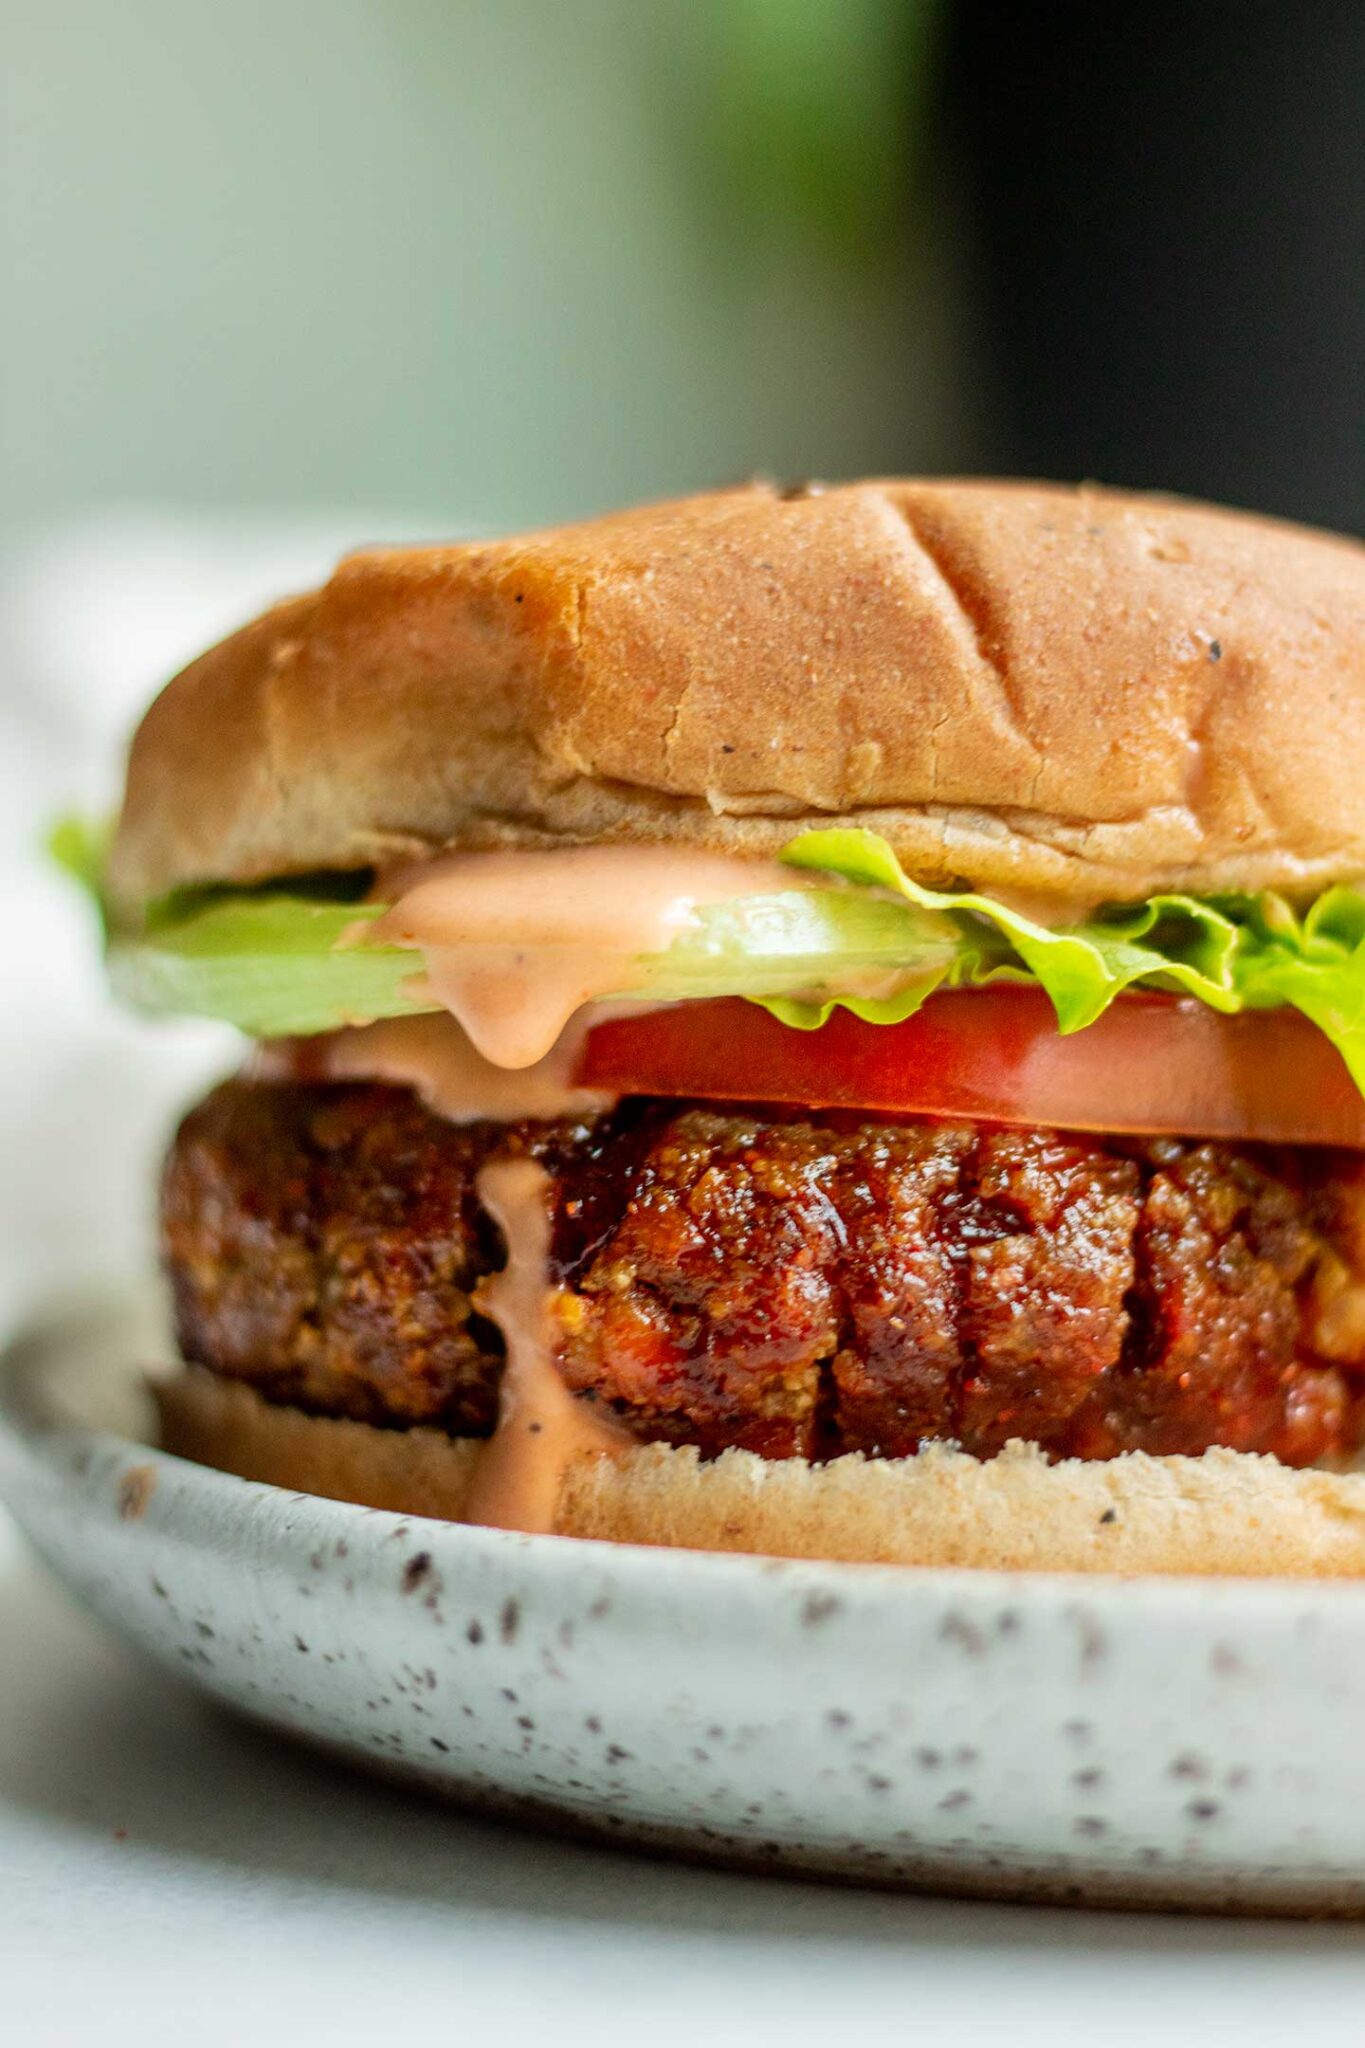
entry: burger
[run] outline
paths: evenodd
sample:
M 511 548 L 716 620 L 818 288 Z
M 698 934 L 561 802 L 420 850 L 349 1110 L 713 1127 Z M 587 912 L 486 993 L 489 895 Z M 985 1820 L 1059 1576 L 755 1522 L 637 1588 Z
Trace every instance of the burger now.
M 134 736 L 121 810 L 95 874 L 114 989 L 144 1013 L 227 1019 L 251 1041 L 242 1068 L 187 1113 L 165 1161 L 159 1228 L 181 1364 L 159 1389 L 166 1447 L 244 1477 L 384 1508 L 554 1535 L 900 1564 L 1359 1574 L 1365 1564 L 1365 1134 L 1365 550 L 1352 541 L 1172 500 L 1023 483 L 889 481 L 784 490 L 752 485 L 498 542 L 365 551 L 212 649 L 169 683 Z

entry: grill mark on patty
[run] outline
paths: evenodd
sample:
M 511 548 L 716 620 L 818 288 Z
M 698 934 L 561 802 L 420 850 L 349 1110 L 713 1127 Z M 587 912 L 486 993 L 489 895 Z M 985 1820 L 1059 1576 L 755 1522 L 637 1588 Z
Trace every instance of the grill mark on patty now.
M 1196 1449 L 1217 1440 L 1305 1461 L 1354 1448 L 1365 1429 L 1365 1408 L 1338 1367 L 1365 1369 L 1365 1330 L 1331 1310 L 1365 1267 L 1365 1162 L 1334 1156 L 929 1125 L 637 1101 L 592 1124 L 455 1127 L 431 1116 L 401 1088 L 228 1082 L 187 1117 L 166 1164 L 163 1239 L 185 1355 L 311 1410 L 400 1426 L 424 1420 L 466 1435 L 486 1433 L 495 1415 L 501 1341 L 470 1300 L 479 1278 L 502 1264 L 501 1238 L 472 1191 L 478 1168 L 494 1149 L 526 1149 L 545 1162 L 557 1194 L 553 1257 L 565 1376 L 641 1434 L 716 1450 L 735 1442 L 775 1456 L 854 1449 L 897 1456 L 927 1435 L 954 1436 L 985 1455 L 1021 1431 L 1055 1454 L 1108 1455 L 1128 1447 Z M 1330 1330 L 1333 1364 L 1315 1363 L 1318 1330 Z
M 1128 1267 L 1135 1169 L 1093 1145 L 1081 1145 L 1051 1132 L 980 1132 L 970 1160 L 968 1219 L 962 1228 L 964 1369 L 956 1376 L 955 1434 L 986 1449 L 999 1449 L 1012 1436 L 1058 1432 L 1084 1400 L 1093 1380 L 1114 1365 L 1124 1322 L 1115 1269 Z M 1036 1371 L 1039 1358 L 1049 1360 L 1045 1377 Z
M 964 1163 L 967 1184 L 960 1199 L 960 1207 L 951 1236 L 945 1233 L 957 1292 L 957 1320 L 961 1357 L 957 1369 L 950 1375 L 948 1391 L 948 1430 L 953 1439 L 960 1442 L 964 1435 L 966 1410 L 972 1388 L 980 1382 L 982 1363 L 970 1313 L 971 1251 L 974 1246 L 997 1242 L 1009 1234 L 1010 1224 L 997 1205 L 987 1202 L 982 1192 L 982 1160 L 983 1134 L 978 1131 Z

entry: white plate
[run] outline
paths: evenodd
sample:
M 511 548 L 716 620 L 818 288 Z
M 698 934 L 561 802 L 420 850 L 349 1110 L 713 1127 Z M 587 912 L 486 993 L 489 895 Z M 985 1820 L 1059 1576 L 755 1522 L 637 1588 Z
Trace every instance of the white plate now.
M 82 1600 L 169 1669 L 259 1720 L 445 1795 L 608 1838 L 701 1857 L 981 1895 L 1301 1911 L 1365 1911 L 1365 1587 L 1352 1584 L 1129 1580 L 820 1565 L 522 1537 L 397 1516 L 284 1492 L 197 1467 L 148 1447 L 143 1371 L 162 1345 L 146 1306 L 124 1297 L 68 1313 L 15 1343 L 0 1369 L 0 1488 L 36 1547 Z

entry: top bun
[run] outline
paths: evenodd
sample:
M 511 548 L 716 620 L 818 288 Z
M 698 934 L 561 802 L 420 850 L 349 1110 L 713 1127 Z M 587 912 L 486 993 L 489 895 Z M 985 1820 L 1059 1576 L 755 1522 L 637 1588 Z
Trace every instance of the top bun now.
M 124 912 L 176 886 L 365 867 L 446 847 L 672 839 L 735 852 L 770 853 L 798 831 L 834 818 L 881 831 L 917 877 L 1049 897 L 1060 913 L 1165 889 L 1309 891 L 1365 873 L 1365 550 L 1357 542 L 1169 499 L 1019 483 L 886 481 L 788 491 L 749 485 L 500 542 L 365 551 L 347 558 L 321 590 L 280 604 L 200 658 L 168 685 L 136 733 L 108 881 Z

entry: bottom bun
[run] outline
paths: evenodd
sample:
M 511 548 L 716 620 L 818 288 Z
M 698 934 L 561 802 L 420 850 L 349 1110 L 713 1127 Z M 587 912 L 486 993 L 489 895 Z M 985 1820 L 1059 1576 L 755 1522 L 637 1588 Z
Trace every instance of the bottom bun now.
M 821 1466 L 731 1450 L 706 1463 L 692 1450 L 645 1444 L 616 1457 L 586 1458 L 567 1472 L 559 1496 L 554 1533 L 629 1543 L 798 1558 L 945 1567 L 1253 1576 L 1365 1577 L 1365 1475 L 1291 1470 L 1270 1457 L 1213 1449 L 1196 1458 L 1130 1453 L 1110 1461 L 1048 1463 L 1035 1446 L 1015 1442 L 988 1463 L 936 1444 L 907 1459 L 877 1460 L 849 1454 Z M 483 1445 L 426 1428 L 388 1431 L 353 1421 L 318 1418 L 266 1401 L 247 1386 L 193 1367 L 157 1388 L 166 1450 L 242 1477 L 374 1508 L 459 1522 Z

